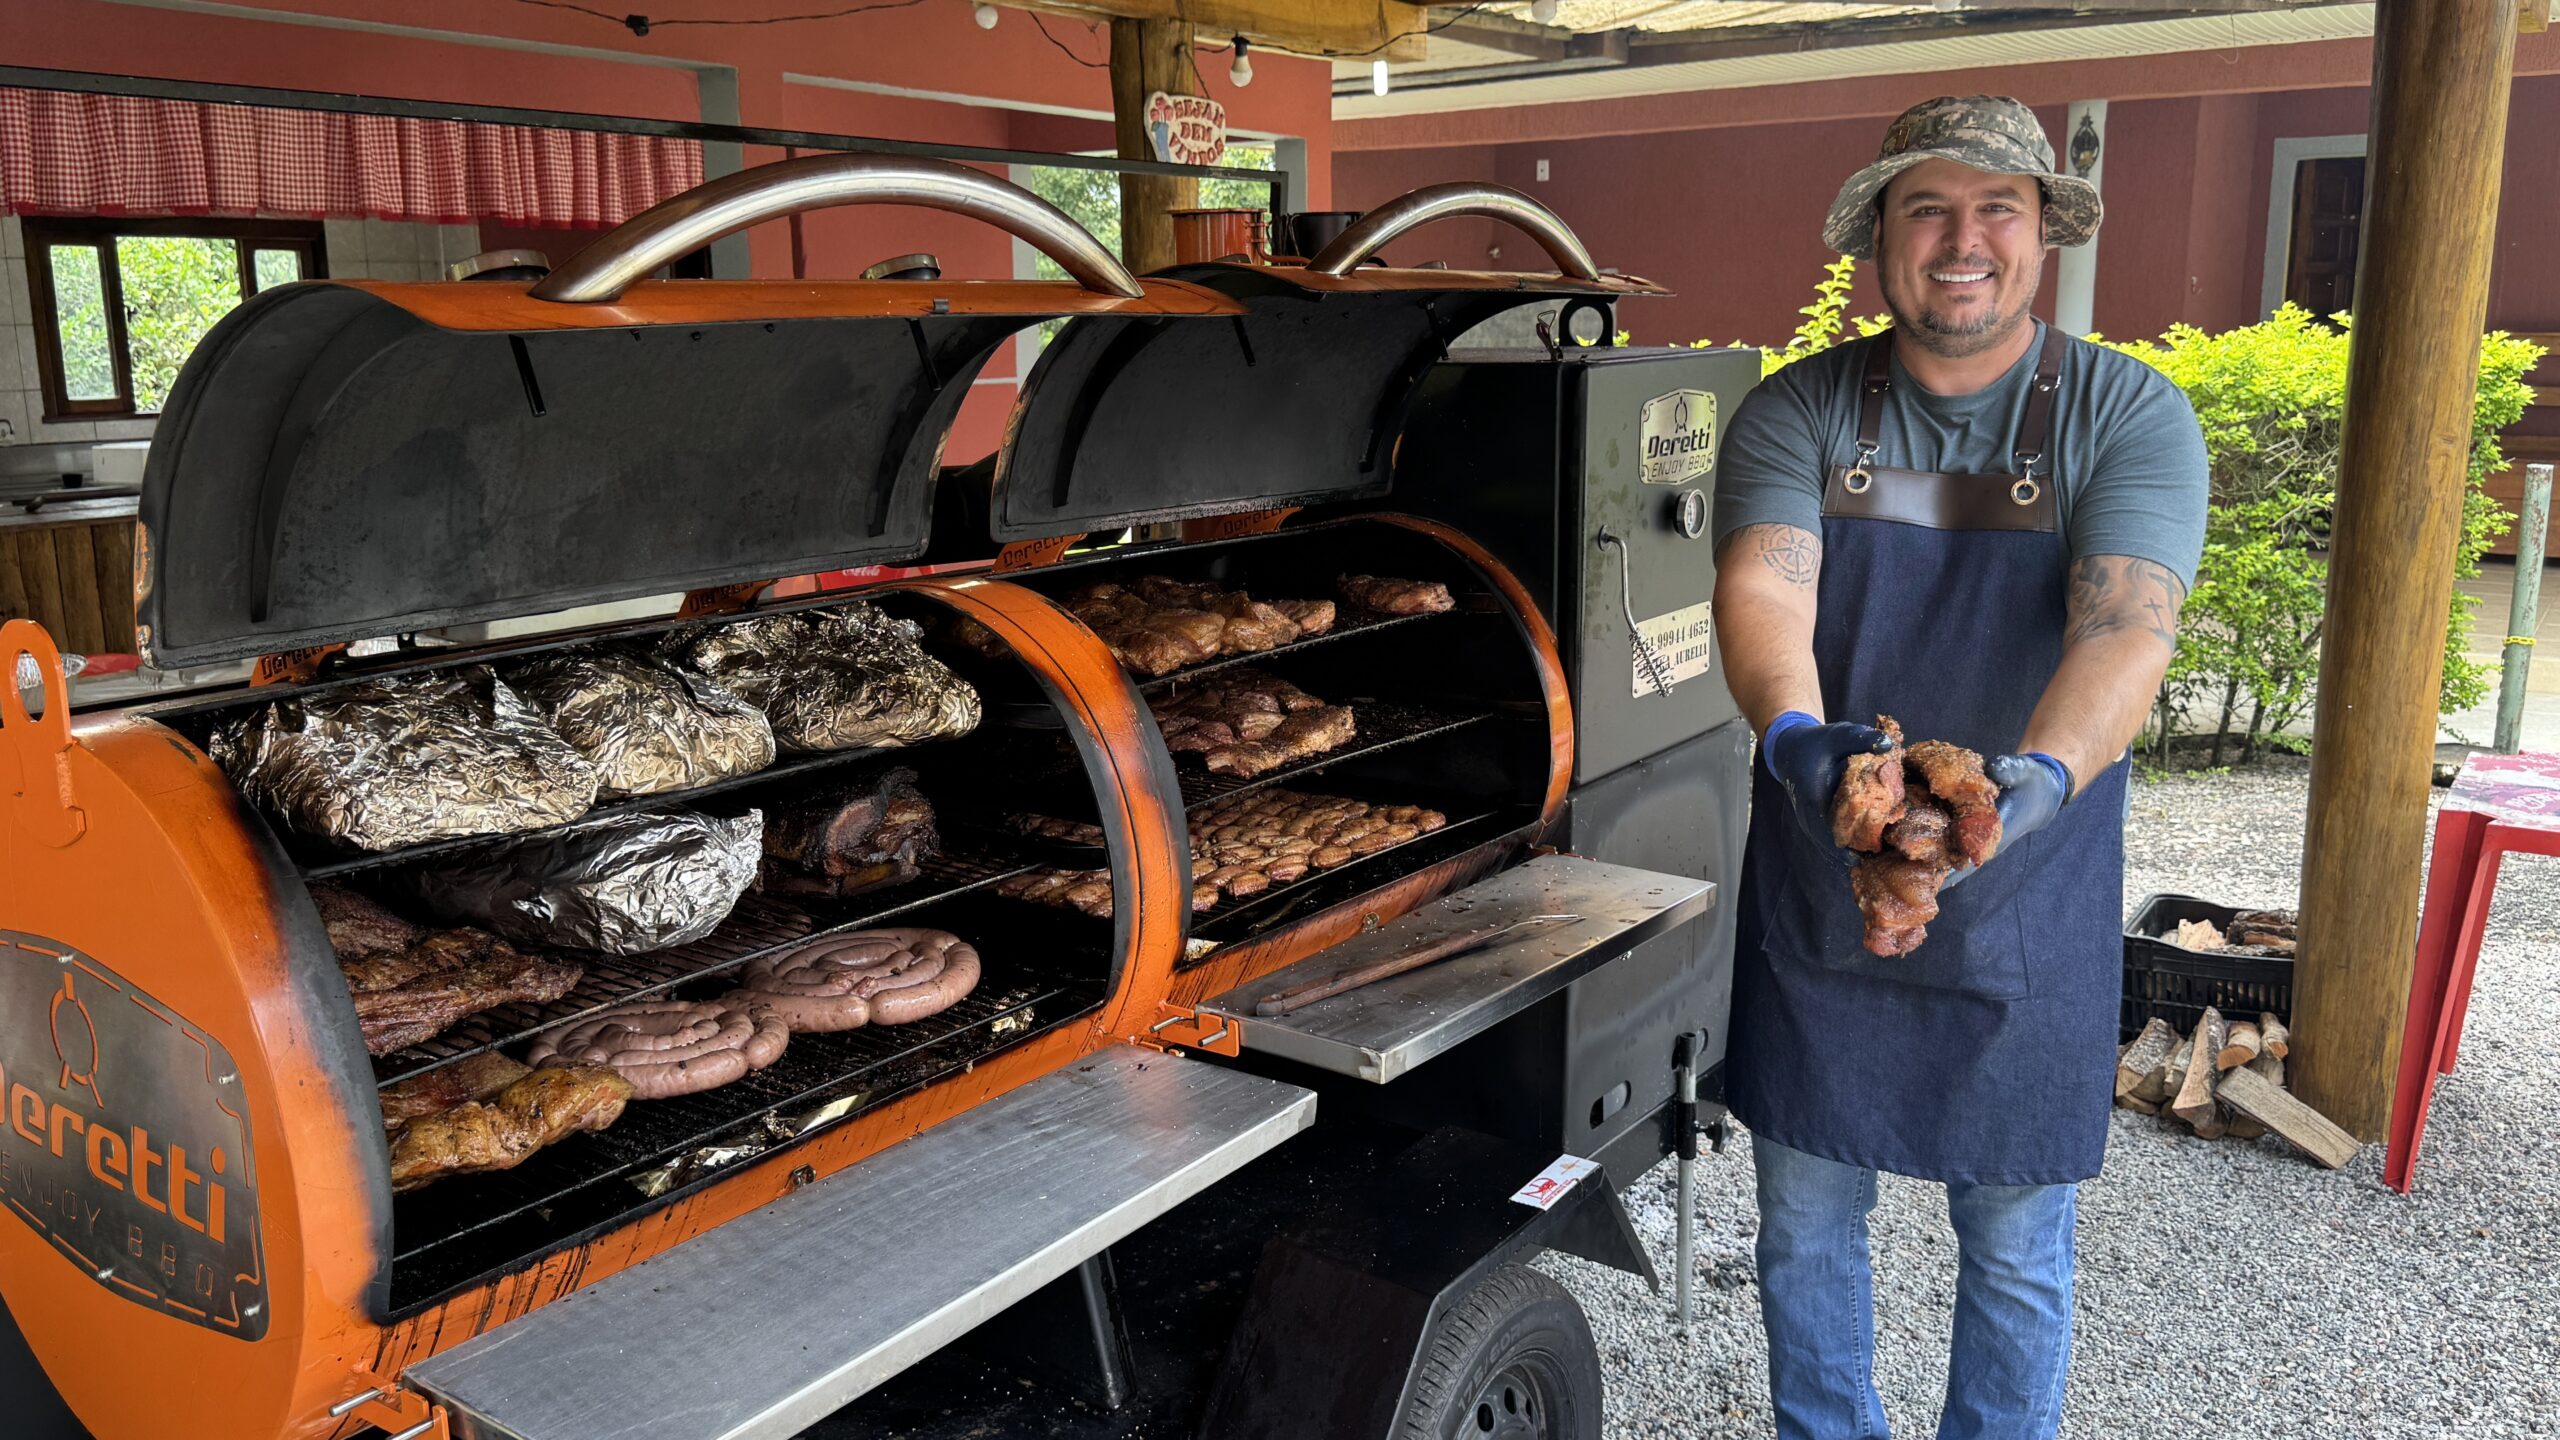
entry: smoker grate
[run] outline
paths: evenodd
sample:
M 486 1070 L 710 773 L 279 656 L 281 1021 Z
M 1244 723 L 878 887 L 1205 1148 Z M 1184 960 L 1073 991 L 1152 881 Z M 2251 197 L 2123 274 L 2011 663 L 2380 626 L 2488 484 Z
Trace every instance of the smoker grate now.
M 1358 731 L 1353 741 L 1337 749 L 1248 778 L 1208 773 L 1197 755 L 1182 755 L 1179 780 L 1186 810 L 1270 784 L 1284 783 L 1415 741 L 1442 736 L 1491 720 L 1498 712 L 1491 709 L 1464 711 L 1407 701 L 1357 699 L 1337 702 L 1351 705 Z
M 901 913 L 990 885 L 1027 867 L 1018 862 L 944 853 L 925 860 L 920 879 L 831 904 L 791 905 L 763 895 L 748 894 L 714 933 L 690 944 L 628 957 L 578 952 L 587 973 L 570 993 L 555 1002 L 510 1004 L 473 1016 L 428 1041 L 374 1060 L 378 1084 L 401 1080 L 628 1000 L 644 998 L 821 935 L 869 926 Z
M 775 1065 L 719 1088 L 670 1100 L 633 1100 L 613 1127 L 541 1150 L 511 1171 L 448 1179 L 394 1200 L 393 1304 L 398 1310 L 423 1305 L 541 1250 L 572 1242 L 725 1172 L 719 1157 L 699 1154 L 728 1148 L 733 1162 L 835 1125 L 1093 1010 L 1106 991 L 1099 979 L 1061 979 L 1055 950 L 1044 952 L 1039 971 L 986 954 L 980 986 L 960 1003 L 922 1022 L 795 1036 Z M 698 1157 L 653 1194 L 635 1182 L 689 1156 Z M 823 1108 L 822 1121 L 794 1124 Z M 1089 973 L 1108 968 L 1097 953 Z
M 576 831 L 613 818 L 693 805 L 710 796 L 780 780 L 800 778 L 852 764 L 898 754 L 901 747 L 872 747 L 782 759 L 760 771 L 682 790 L 597 804 L 577 819 L 538 829 L 498 835 L 474 835 L 429 841 L 379 852 L 352 853 L 340 846 L 279 827 L 278 832 L 307 879 L 318 879 L 417 861 L 497 842 L 514 842 Z
M 1341 639 L 1450 616 L 1481 612 L 1498 607 L 1499 602 L 1489 595 L 1463 595 L 1455 610 L 1416 615 L 1392 615 L 1356 610 L 1343 603 L 1332 628 L 1317 636 L 1305 637 L 1265 651 L 1237 653 L 1192 665 L 1153 679 L 1139 678 L 1140 688 L 1146 693 L 1158 692 L 1232 666 L 1269 663 Z

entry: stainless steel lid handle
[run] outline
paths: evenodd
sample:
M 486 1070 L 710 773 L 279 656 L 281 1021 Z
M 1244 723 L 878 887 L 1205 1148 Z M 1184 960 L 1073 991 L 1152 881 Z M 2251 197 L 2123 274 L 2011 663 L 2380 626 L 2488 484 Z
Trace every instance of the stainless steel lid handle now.
M 1454 217 L 1479 217 L 1503 221 L 1528 234 L 1546 250 L 1564 276 L 1583 281 L 1598 281 L 1600 273 L 1586 248 L 1553 211 L 1515 190 L 1483 183 L 1455 182 L 1421 187 L 1369 211 L 1328 244 L 1307 265 L 1312 272 L 1343 276 L 1397 237 L 1426 223 Z
M 938 209 L 994 224 L 1048 255 L 1085 289 L 1132 299 L 1144 294 L 1137 281 L 1105 246 L 1060 210 L 1025 189 L 957 163 L 930 158 L 857 154 L 830 154 L 796 158 L 736 172 L 664 200 L 592 242 L 529 291 L 537 299 L 567 303 L 597 303 L 615 300 L 629 284 L 690 251 L 762 221 L 843 204 L 896 204 Z

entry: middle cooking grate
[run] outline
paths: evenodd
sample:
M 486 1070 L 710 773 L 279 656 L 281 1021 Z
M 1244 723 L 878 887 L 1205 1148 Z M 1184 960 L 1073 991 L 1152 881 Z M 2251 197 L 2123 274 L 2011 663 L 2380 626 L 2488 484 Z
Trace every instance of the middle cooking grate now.
M 818 936 L 870 926 L 902 913 L 988 886 L 1027 867 L 1016 861 L 943 853 L 925 860 L 919 879 L 829 906 L 800 907 L 757 894 L 745 896 L 718 929 L 698 942 L 629 957 L 576 952 L 587 973 L 569 993 L 553 1003 L 513 1003 L 473 1016 L 428 1041 L 374 1060 L 378 1084 L 404 1079 L 629 1000 L 646 998 Z

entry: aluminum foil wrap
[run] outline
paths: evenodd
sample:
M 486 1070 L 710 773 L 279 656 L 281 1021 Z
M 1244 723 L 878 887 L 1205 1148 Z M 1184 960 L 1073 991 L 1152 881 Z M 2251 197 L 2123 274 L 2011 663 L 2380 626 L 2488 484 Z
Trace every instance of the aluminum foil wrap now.
M 506 679 L 549 720 L 555 730 L 597 767 L 601 798 L 641 796 L 691 788 L 762 770 L 775 759 L 774 736 L 761 710 L 699 674 L 656 657 L 606 648 L 540 656 L 508 669 Z
M 311 696 L 285 699 L 210 736 L 209 751 L 244 796 L 298 830 L 376 852 L 458 836 L 514 833 L 575 820 L 593 805 L 599 781 L 594 767 L 486 665 L 383 678 Z
M 762 812 L 751 810 L 734 820 L 684 812 L 619 816 L 561 834 L 484 847 L 448 863 L 420 867 L 409 879 L 418 897 L 443 919 L 482 926 L 521 946 L 589 949 L 615 954 L 634 954 L 688 943 L 706 936 L 726 918 L 757 873 L 762 851 Z
M 669 657 L 698 671 L 764 710 L 781 749 L 807 752 L 904 745 L 967 734 L 980 722 L 980 700 L 973 687 L 923 650 L 921 627 L 857 601 L 835 608 L 772 615 L 682 634 L 669 640 Z

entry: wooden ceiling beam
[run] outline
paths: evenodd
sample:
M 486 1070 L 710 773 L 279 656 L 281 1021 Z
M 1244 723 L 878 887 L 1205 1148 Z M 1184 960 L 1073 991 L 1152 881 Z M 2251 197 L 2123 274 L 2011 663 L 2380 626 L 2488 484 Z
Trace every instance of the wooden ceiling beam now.
M 1037 0 L 1027 5 L 994 0 L 1011 8 L 1039 11 L 1080 21 L 1119 19 L 1172 21 L 1190 24 L 1202 43 L 1220 42 L 1240 34 L 1256 47 L 1304 55 L 1385 60 L 1408 64 L 1420 61 L 1427 53 L 1428 8 L 1398 0 Z

